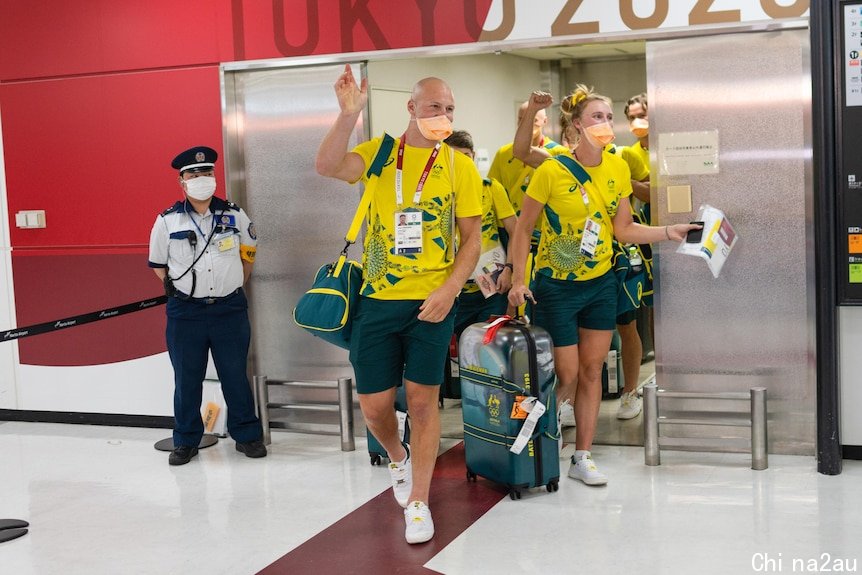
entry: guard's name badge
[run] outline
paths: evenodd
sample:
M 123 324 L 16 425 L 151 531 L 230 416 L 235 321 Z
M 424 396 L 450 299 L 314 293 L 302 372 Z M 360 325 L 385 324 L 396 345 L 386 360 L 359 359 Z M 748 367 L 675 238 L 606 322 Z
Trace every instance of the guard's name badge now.
M 230 236 L 225 238 L 218 240 L 217 245 L 219 252 L 223 252 L 232 249 L 235 245 L 235 241 L 234 236 Z
M 408 210 L 395 213 L 395 251 L 396 255 L 417 254 L 422 253 L 422 212 L 417 210 L 415 211 Z
M 595 254 L 601 229 L 601 225 L 589 217 L 586 221 L 580 247 L 580 252 L 588 257 L 593 258 Z

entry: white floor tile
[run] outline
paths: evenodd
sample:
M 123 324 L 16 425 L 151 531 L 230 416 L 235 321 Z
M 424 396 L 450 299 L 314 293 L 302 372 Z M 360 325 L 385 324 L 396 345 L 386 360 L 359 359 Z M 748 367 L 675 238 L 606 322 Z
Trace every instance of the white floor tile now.
M 0 572 L 18 575 L 171 574 L 243 575 L 257 572 L 389 487 L 386 469 L 369 465 L 364 438 L 357 438 L 356 452 L 342 453 L 338 437 L 275 433 L 268 458 L 251 460 L 235 451 L 233 440 L 223 439 L 183 467 L 169 467 L 166 453 L 154 450 L 153 443 L 170 435 L 164 430 L 9 422 L 0 424 L 0 518 L 20 518 L 31 522 L 29 535 L 0 545 Z M 793 559 L 818 560 L 827 552 L 834 559 L 859 560 L 862 519 L 862 462 L 845 461 L 843 474 L 834 477 L 818 475 L 814 458 L 770 455 L 767 471 L 751 471 L 749 455 L 662 451 L 662 466 L 645 467 L 642 447 L 598 446 L 592 451 L 597 463 L 610 479 L 606 487 L 589 487 L 565 477 L 568 465 L 563 454 L 559 492 L 534 491 L 515 502 L 505 498 L 431 560 L 427 566 L 443 574 L 538 573 L 719 574 L 756 573 L 757 559 L 781 559 L 783 572 L 791 573 Z M 446 448 L 458 441 L 446 439 Z

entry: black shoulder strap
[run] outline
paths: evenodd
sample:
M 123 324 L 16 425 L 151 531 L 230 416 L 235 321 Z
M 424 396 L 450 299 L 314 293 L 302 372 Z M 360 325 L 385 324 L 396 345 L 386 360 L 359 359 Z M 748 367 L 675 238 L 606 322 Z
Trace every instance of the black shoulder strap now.
M 392 149 L 394 145 L 394 139 L 388 134 L 384 133 L 383 139 L 376 155 L 367 171 L 367 177 L 369 178 L 373 175 L 379 176 L 385 164 L 389 158 Z
M 553 158 L 561 163 L 562 163 L 578 182 L 582 185 L 591 181 L 591 177 L 581 165 L 575 160 L 565 155 L 558 155 Z

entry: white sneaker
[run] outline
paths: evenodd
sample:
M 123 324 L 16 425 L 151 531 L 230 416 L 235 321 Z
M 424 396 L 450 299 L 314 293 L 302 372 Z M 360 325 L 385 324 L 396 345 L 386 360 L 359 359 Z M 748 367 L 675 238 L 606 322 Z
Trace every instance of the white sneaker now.
M 598 470 L 590 455 L 587 454 L 578 459 L 573 455 L 568 473 L 570 478 L 579 480 L 588 485 L 594 486 L 605 485 L 608 481 L 607 476 Z
M 407 452 L 407 458 L 403 465 L 392 461 L 389 465 L 389 470 L 393 486 L 393 492 L 396 500 L 401 507 L 407 507 L 412 489 L 412 464 L 410 456 L 409 446 L 405 445 Z
M 429 541 L 434 535 L 434 526 L 429 507 L 424 503 L 420 501 L 411 501 L 404 511 L 405 521 L 406 525 L 405 534 L 406 541 L 411 544 L 422 543 Z
M 573 407 L 570 400 L 566 400 L 560 404 L 558 411 L 558 422 L 560 427 L 576 427 L 576 422 Z
M 637 392 L 633 390 L 631 393 L 624 393 L 621 395 L 620 404 L 616 415 L 617 419 L 626 420 L 637 417 L 641 413 L 642 407 L 642 400 L 637 396 Z

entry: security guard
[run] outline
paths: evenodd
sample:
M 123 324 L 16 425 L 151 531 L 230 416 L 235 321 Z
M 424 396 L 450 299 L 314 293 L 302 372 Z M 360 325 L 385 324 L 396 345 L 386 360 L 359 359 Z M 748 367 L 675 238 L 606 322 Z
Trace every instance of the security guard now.
M 246 373 L 250 336 L 247 302 L 242 286 L 250 275 L 256 252 L 256 236 L 254 226 L 244 211 L 234 204 L 213 196 L 216 188 L 214 173 L 217 151 L 201 146 L 184 151 L 173 160 L 171 167 L 180 171 L 178 181 L 184 193 L 184 200 L 176 203 L 157 217 L 151 232 L 149 251 L 149 265 L 163 282 L 167 296 L 167 346 L 175 375 L 173 450 L 169 458 L 169 465 L 183 465 L 196 455 L 204 430 L 200 409 L 209 350 L 212 354 L 227 405 L 227 428 L 239 451 L 252 458 L 265 457 L 267 452 L 262 440 L 262 426 L 255 413 L 253 397 Z

